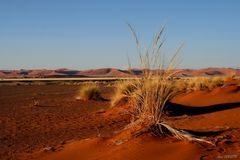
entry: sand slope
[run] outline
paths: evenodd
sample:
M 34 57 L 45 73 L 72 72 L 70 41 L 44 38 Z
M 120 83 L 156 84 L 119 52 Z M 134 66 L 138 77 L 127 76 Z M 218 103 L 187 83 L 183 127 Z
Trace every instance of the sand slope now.
M 161 159 L 165 160 L 186 159 L 196 160 L 199 159 L 199 149 L 197 145 L 182 141 L 178 141 L 174 142 L 173 140 L 169 139 L 158 139 L 148 136 L 143 136 L 131 140 L 123 144 L 119 145 L 112 144 L 105 140 L 98 139 L 90 140 L 84 140 L 79 142 L 75 142 L 65 146 L 67 148 L 57 154 L 51 153 L 45 157 L 44 155 L 39 159 L 56 160 L 70 160 L 68 159 L 75 160 L 94 160 L 98 159 L 113 160 L 120 160 L 124 159 L 131 160 L 138 160 L 145 159 L 157 160 Z
M 240 158 L 240 120 L 239 116 L 240 112 L 240 105 L 233 108 L 231 108 L 231 103 L 235 102 L 240 102 L 240 91 L 238 85 L 233 85 L 220 88 L 217 88 L 212 91 L 197 91 L 195 92 L 182 94 L 174 98 L 172 102 L 197 108 L 208 107 L 217 104 L 226 104 L 229 108 L 217 110 L 217 111 L 209 113 L 208 112 L 190 116 L 182 115 L 184 116 L 173 116 L 167 117 L 167 123 L 176 128 L 192 131 L 190 132 L 205 137 L 205 139 L 211 141 L 215 146 L 204 143 L 200 143 L 185 141 L 180 141 L 170 137 L 161 138 L 157 138 L 147 134 L 140 135 L 126 141 L 120 137 L 112 137 L 105 139 L 99 138 L 73 142 L 65 146 L 63 150 L 58 152 L 43 154 L 37 158 L 50 160 L 51 159 L 76 159 L 87 160 L 97 159 L 101 160 L 108 159 L 114 159 L 118 160 L 125 159 L 133 160 L 158 159 L 169 160 L 180 159 L 214 159 L 223 158 L 229 156 L 235 158 Z
M 169 102 L 169 107 L 166 111 L 166 122 L 172 126 L 180 130 L 185 130 L 200 136 L 216 145 L 214 146 L 209 144 L 177 140 L 171 137 L 155 137 L 149 133 L 133 134 L 135 130 L 122 130 L 126 125 L 130 123 L 130 117 L 126 111 L 131 109 L 131 105 L 125 100 L 120 102 L 117 107 L 109 108 L 111 102 L 107 101 L 81 101 L 74 99 L 79 90 L 79 86 L 72 85 L 66 86 L 62 85 L 4 86 L 0 86 L 0 100 L 1 104 L 0 111 L 0 138 L 1 142 L 0 159 L 69 159 L 75 159 L 86 160 L 97 159 L 101 160 L 110 159 L 128 159 L 132 160 L 157 159 L 218 159 L 230 156 L 240 159 L 240 120 L 239 116 L 240 112 L 240 98 L 239 81 L 230 81 L 226 86 L 217 88 L 212 91 L 196 91 L 180 94 Z M 109 99 L 113 93 L 113 88 L 102 86 L 103 94 L 104 98 Z M 39 105 L 34 105 L 35 100 L 39 100 Z M 178 111 L 175 107 L 180 107 Z M 173 109 L 171 113 L 171 105 Z

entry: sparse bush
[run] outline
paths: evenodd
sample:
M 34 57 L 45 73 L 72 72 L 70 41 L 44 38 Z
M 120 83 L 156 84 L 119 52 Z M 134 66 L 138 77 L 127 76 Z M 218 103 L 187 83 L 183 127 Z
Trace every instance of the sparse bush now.
M 217 87 L 222 86 L 223 86 L 226 80 L 226 77 L 222 77 L 224 76 L 220 77 L 213 77 L 211 78 L 211 82 L 209 88 L 211 90 Z
M 148 126 L 148 127 L 153 126 L 161 126 L 161 124 L 164 120 L 162 116 L 163 116 L 163 112 L 165 108 L 166 104 L 177 92 L 172 80 L 169 80 L 167 74 L 165 75 L 151 76 L 145 77 L 146 76 L 145 74 L 143 79 L 139 80 L 139 84 L 141 84 L 137 86 L 140 87 L 135 91 L 133 96 L 136 107 L 135 113 L 136 117 L 137 123 L 142 123 Z
M 139 54 L 140 61 L 141 67 L 143 71 L 143 77 L 140 79 L 136 79 L 135 84 L 136 82 L 137 86 L 136 90 L 132 96 L 133 100 L 135 101 L 134 105 L 135 109 L 133 115 L 134 120 L 133 124 L 141 124 L 150 129 L 157 128 L 152 126 L 157 126 L 160 130 L 159 134 L 162 134 L 161 129 L 163 121 L 164 123 L 163 115 L 163 111 L 165 108 L 167 102 L 175 95 L 176 91 L 174 84 L 173 78 L 176 61 L 176 56 L 179 50 L 178 49 L 176 53 L 170 61 L 167 67 L 165 69 L 163 64 L 162 55 L 160 51 L 162 44 L 161 37 L 164 30 L 164 26 L 156 35 L 150 47 L 146 49 L 142 49 L 136 34 L 133 28 L 129 25 L 130 28 L 136 41 L 137 47 Z M 157 70 L 157 72 L 153 72 L 153 70 Z
M 100 100 L 102 99 L 101 95 L 101 91 L 99 85 L 95 83 L 87 83 L 89 84 L 84 84 L 80 89 L 79 96 L 78 94 L 77 99 L 80 99 L 85 101 L 88 100 Z
M 203 77 L 192 77 L 194 78 L 190 78 L 188 82 L 188 90 L 192 90 L 196 91 L 199 90 L 206 89 L 208 84 L 207 79 Z
M 226 77 L 219 77 L 215 76 L 217 77 L 194 77 L 189 79 L 188 86 L 188 90 L 202 90 L 206 89 L 211 90 L 217 87 L 224 85 L 225 80 L 226 82 Z
M 179 79 L 175 81 L 174 86 L 175 84 L 175 89 L 179 92 L 186 92 L 188 88 L 188 84 L 187 80 L 183 79 Z
M 133 122 L 127 127 L 139 126 L 139 125 L 157 135 L 161 136 L 169 132 L 175 137 L 179 139 L 184 139 L 202 141 L 206 141 L 201 139 L 194 137 L 186 132 L 182 132 L 167 125 L 163 116 L 163 112 L 168 102 L 177 92 L 176 88 L 174 84 L 174 77 L 173 79 L 175 64 L 176 66 L 176 56 L 179 51 L 178 49 L 168 64 L 165 68 L 160 50 L 162 46 L 161 36 L 164 30 L 164 26 L 156 35 L 150 47 L 145 50 L 142 49 L 136 34 L 134 30 L 130 24 L 129 26 L 136 41 L 137 46 L 142 69 L 143 71 L 143 77 L 140 79 L 136 79 L 137 87 L 132 97 L 135 101 L 134 105 L 135 109 L 133 113 Z M 152 72 L 157 68 L 158 72 Z

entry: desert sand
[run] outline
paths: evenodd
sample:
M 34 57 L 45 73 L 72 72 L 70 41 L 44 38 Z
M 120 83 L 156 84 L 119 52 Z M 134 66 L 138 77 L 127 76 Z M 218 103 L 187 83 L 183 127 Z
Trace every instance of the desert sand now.
M 180 130 L 185 130 L 200 136 L 213 143 L 211 144 L 201 142 L 178 140 L 171 136 L 166 136 L 158 137 L 148 132 L 134 132 L 139 128 L 127 129 L 123 128 L 130 123 L 130 116 L 125 112 L 131 108 L 127 100 L 122 101 L 114 107 L 110 107 L 110 102 L 108 101 L 113 93 L 113 87 L 106 85 L 102 85 L 104 101 L 97 101 L 93 100 L 85 101 L 79 100 L 75 98 L 79 89 L 79 85 L 20 85 L 18 86 L 0 85 L 0 100 L 1 104 L 0 113 L 1 132 L 0 155 L 1 159 L 45 159 L 49 160 L 70 159 L 74 160 L 109 159 L 131 159 L 129 160 L 142 159 L 218 159 L 222 158 L 229 159 L 240 159 L 240 124 L 239 120 L 240 108 L 240 80 L 229 80 L 224 86 L 215 88 L 211 91 L 207 90 L 193 91 L 179 94 L 171 100 L 170 105 L 166 110 L 165 118 L 168 124 Z

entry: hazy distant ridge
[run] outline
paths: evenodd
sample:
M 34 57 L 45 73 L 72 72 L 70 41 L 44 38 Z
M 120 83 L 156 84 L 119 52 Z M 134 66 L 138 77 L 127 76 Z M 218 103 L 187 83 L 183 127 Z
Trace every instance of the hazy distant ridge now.
M 27 70 L 0 70 L 0 78 L 42 78 L 57 77 L 61 78 L 66 77 L 129 77 L 137 75 L 137 76 L 141 76 L 142 72 L 142 70 L 136 69 L 131 70 L 131 71 L 127 70 L 123 70 L 111 68 L 105 68 L 86 70 L 73 70 L 62 68 L 63 69 L 49 70 L 45 69 Z M 205 68 L 201 69 L 177 69 L 176 72 L 175 76 L 183 77 L 200 76 L 218 76 L 235 75 L 239 76 L 240 74 L 240 69 L 228 68 Z M 152 71 L 157 73 L 157 70 Z

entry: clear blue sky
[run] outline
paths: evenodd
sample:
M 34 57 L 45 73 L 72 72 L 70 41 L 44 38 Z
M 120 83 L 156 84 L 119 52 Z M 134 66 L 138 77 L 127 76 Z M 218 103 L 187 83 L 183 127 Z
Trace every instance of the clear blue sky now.
M 123 68 L 128 65 L 127 60 L 127 53 L 131 59 L 133 64 L 135 64 L 137 54 L 134 41 L 126 23 L 127 22 L 131 23 L 136 29 L 141 41 L 148 45 L 154 34 L 162 24 L 166 24 L 166 29 L 165 55 L 173 51 L 184 41 L 185 45 L 180 54 L 181 63 L 180 68 L 227 67 L 240 67 L 240 0 L 144 0 L 40 0 L 0 0 L 0 69 L 21 69 L 42 68 L 51 69 L 60 68 L 83 69 L 106 67 Z

